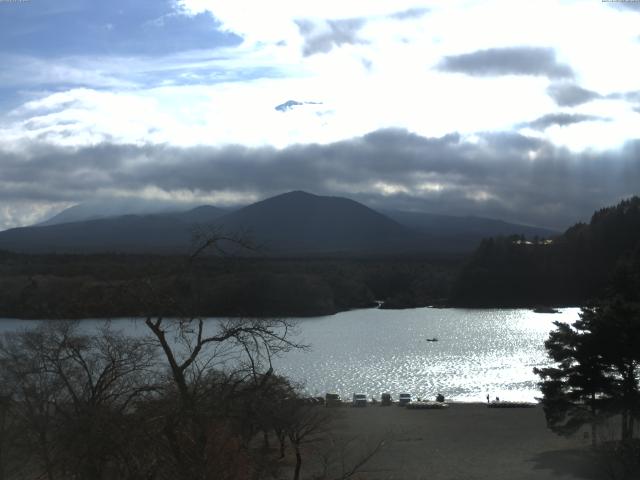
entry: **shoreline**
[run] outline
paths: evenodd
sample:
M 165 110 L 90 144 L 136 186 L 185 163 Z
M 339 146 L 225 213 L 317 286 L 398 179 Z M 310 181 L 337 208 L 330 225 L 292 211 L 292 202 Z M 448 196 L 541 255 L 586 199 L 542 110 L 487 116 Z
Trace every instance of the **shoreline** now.
M 583 308 L 578 305 L 554 305 L 548 308 L 554 311 L 536 311 L 540 306 L 475 306 L 453 305 L 435 305 L 431 305 L 385 308 L 381 305 L 376 305 L 338 310 L 320 314 L 315 313 L 291 315 L 274 315 L 254 316 L 232 315 L 194 315 L 194 318 L 213 319 L 253 318 L 260 319 L 278 318 L 287 319 L 300 319 L 305 320 L 317 318 L 330 317 L 343 313 L 371 310 L 390 311 L 419 310 L 423 309 L 438 310 L 451 310 L 455 309 L 468 311 L 507 310 L 525 310 L 544 315 L 554 315 L 560 313 L 563 309 L 576 308 Z M 85 320 L 96 321 L 144 320 L 145 316 L 133 315 L 78 317 L 34 317 L 4 316 L 0 315 L 0 321 L 45 321 L 49 320 L 56 321 L 81 321 Z M 157 314 L 151 317 L 162 316 L 168 319 L 174 316 Z

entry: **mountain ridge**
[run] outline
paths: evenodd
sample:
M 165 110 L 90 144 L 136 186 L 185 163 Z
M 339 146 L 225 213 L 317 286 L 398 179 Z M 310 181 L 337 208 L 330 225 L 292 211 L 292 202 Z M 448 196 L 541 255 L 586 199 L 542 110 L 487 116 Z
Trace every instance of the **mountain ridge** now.
M 472 221 L 460 217 L 451 217 L 423 214 L 421 218 L 430 218 L 432 222 L 430 229 L 416 222 L 407 221 L 407 214 L 377 211 L 351 199 L 335 196 L 321 196 L 297 190 L 271 197 L 233 211 L 205 205 L 182 211 L 174 211 L 149 214 L 132 214 L 61 223 L 43 224 L 0 232 L 0 248 L 27 253 L 85 253 L 108 252 L 137 253 L 181 253 L 188 250 L 193 241 L 193 232 L 197 225 L 212 226 L 220 231 L 250 233 L 254 241 L 263 247 L 264 253 L 276 255 L 337 254 L 407 254 L 431 251 L 470 251 L 483 236 L 489 236 L 494 230 L 479 226 L 465 229 L 459 226 Z M 515 234 L 530 234 L 547 230 L 494 221 Z M 451 228 L 451 224 L 458 224 L 457 230 Z M 487 225 L 490 220 L 478 220 Z M 456 235 L 463 236 L 456 240 Z

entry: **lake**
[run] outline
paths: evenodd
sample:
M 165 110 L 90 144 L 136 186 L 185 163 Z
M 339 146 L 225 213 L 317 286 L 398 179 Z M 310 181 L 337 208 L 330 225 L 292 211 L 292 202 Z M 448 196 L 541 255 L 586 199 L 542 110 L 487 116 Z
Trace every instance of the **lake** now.
M 486 394 L 506 400 L 532 401 L 541 395 L 536 385 L 538 379 L 532 368 L 550 365 L 543 345 L 555 321 L 572 322 L 578 318 L 579 308 L 562 308 L 559 314 L 540 314 L 524 309 L 442 309 L 422 308 L 402 310 L 363 309 L 345 312 L 330 316 L 298 319 L 298 342 L 310 345 L 309 351 L 292 351 L 274 362 L 276 371 L 302 383 L 309 394 L 322 396 L 326 392 L 335 392 L 348 399 L 355 392 L 379 398 L 381 392 L 390 392 L 396 399 L 399 392 L 409 392 L 415 397 L 434 399 L 439 392 L 449 399 L 460 401 L 486 401 Z M 129 320 L 114 320 L 111 324 L 137 336 L 146 332 L 143 323 Z M 30 323 L 9 319 L 0 321 L 0 333 L 24 328 Z M 86 327 L 93 328 L 102 322 L 95 320 L 85 320 Z
M 562 308 L 559 314 L 540 314 L 524 309 L 493 309 L 481 310 L 420 308 L 403 310 L 388 310 L 370 309 L 345 312 L 332 316 L 299 320 L 300 340 L 311 345 L 310 352 L 292 352 L 275 363 L 279 371 L 291 378 L 305 381 L 308 392 L 319 395 L 330 390 L 348 398 L 355 392 L 379 397 L 381 392 L 391 392 L 396 399 L 399 392 L 409 392 L 415 397 L 434 399 L 437 392 L 457 401 L 486 401 L 486 394 L 503 399 L 532 401 L 541 395 L 536 384 L 539 378 L 532 373 L 533 368 L 550 365 L 543 345 L 555 321 L 572 322 L 578 318 L 579 308 Z M 426 341 L 437 337 L 437 342 Z

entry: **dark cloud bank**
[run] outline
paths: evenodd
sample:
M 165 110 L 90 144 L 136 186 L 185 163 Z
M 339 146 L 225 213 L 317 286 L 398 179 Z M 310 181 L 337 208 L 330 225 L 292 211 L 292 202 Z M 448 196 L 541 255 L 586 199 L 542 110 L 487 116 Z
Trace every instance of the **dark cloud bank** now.
M 558 84 L 552 84 L 547 88 L 547 92 L 552 99 L 560 106 L 572 107 L 603 97 L 599 93 L 585 89 L 574 84 L 567 84 L 562 83 Z
M 570 66 L 557 62 L 554 49 L 538 47 L 509 47 L 486 49 L 464 54 L 444 57 L 439 66 L 440 70 L 449 72 L 480 76 L 525 75 L 546 76 L 550 78 L 573 78 L 573 72 Z
M 575 154 L 544 141 L 512 133 L 485 133 L 477 143 L 464 142 L 457 134 L 436 138 L 426 138 L 400 130 L 381 130 L 356 139 L 325 145 L 299 145 L 281 150 L 235 146 L 222 148 L 204 147 L 182 148 L 163 146 L 135 146 L 104 144 L 89 148 L 71 149 L 42 144 L 26 144 L 22 154 L 0 151 L 0 201 L 82 201 L 92 199 L 99 188 L 135 192 L 151 185 L 170 192 L 185 189 L 206 193 L 219 190 L 251 193 L 263 197 L 298 189 L 316 193 L 347 196 L 378 208 L 408 209 L 459 215 L 479 215 L 562 229 L 579 220 L 587 220 L 594 210 L 640 192 L 640 140 L 630 141 L 618 152 Z M 379 190 L 380 183 L 404 187 L 406 191 L 393 194 Z
M 566 126 L 578 123 L 590 121 L 610 121 L 610 118 L 584 114 L 574 114 L 561 112 L 559 113 L 551 113 L 538 118 L 532 121 L 519 124 L 518 127 L 527 127 L 538 130 L 544 130 L 552 126 Z
M 598 99 L 619 100 L 634 104 L 640 103 L 640 91 L 615 92 L 604 95 L 594 91 L 586 89 L 572 83 L 561 82 L 557 83 L 552 83 L 547 89 L 548 95 L 554 100 L 557 105 L 567 107 L 574 107 Z
M 493 76 L 516 75 L 545 76 L 553 81 L 547 89 L 547 93 L 559 107 L 574 107 L 598 99 L 607 99 L 622 100 L 634 104 L 640 103 L 640 91 L 620 92 L 615 92 L 605 95 L 584 88 L 574 83 L 574 73 L 570 66 L 557 61 L 555 51 L 551 48 L 526 46 L 522 47 L 495 48 L 475 51 L 463 54 L 444 57 L 437 66 L 440 71 L 454 73 L 460 73 L 472 76 Z

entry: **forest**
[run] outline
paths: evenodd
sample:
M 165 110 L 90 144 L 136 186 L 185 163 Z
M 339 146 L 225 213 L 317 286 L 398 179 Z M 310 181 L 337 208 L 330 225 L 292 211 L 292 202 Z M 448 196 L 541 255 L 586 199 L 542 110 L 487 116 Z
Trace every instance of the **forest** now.
M 191 268 L 188 256 L 164 256 L 111 254 L 93 255 L 28 255 L 0 252 L 0 317 L 34 319 L 61 319 L 142 316 L 145 312 L 138 301 L 150 283 L 159 294 L 176 299 L 175 306 L 155 307 L 154 314 L 179 315 L 178 305 L 202 316 L 307 316 L 331 314 L 349 309 L 371 307 L 381 300 L 387 308 L 427 306 L 444 302 L 461 261 L 459 256 L 348 258 L 261 258 L 206 256 Z
M 589 224 L 578 223 L 559 236 L 552 239 L 535 239 L 528 241 L 520 237 L 502 237 L 485 239 L 463 266 L 452 287 L 450 303 L 456 306 L 479 307 L 527 307 L 541 305 L 567 306 L 583 305 L 590 300 L 605 295 L 612 288 L 619 292 L 639 291 L 640 285 L 640 197 L 633 197 L 612 207 L 604 208 L 594 213 Z

